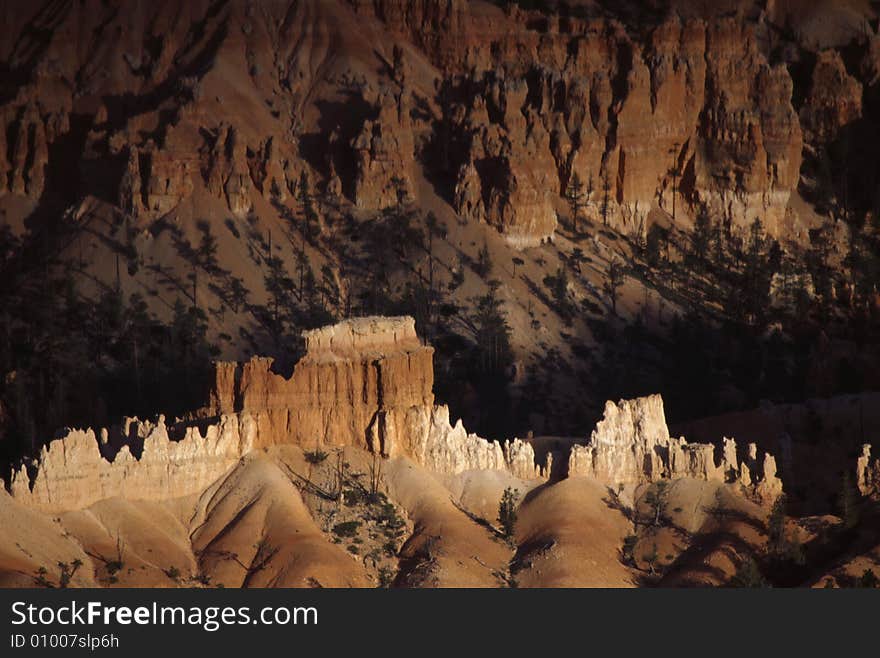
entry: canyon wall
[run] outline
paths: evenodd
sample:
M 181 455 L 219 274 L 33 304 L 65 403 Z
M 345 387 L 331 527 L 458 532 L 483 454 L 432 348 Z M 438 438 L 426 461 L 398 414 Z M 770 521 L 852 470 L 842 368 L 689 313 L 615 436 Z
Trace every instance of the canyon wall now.
M 546 16 L 511 6 L 506 12 L 477 11 L 462 3 L 421 3 L 441 8 L 445 20 L 426 20 L 425 11 L 410 11 L 400 3 L 355 3 L 359 12 L 376 17 L 392 30 L 417 44 L 449 37 L 451 46 L 426 53 L 444 72 L 438 99 L 442 131 L 436 136 L 456 182 L 452 202 L 461 216 L 493 224 L 517 246 L 529 246 L 554 233 L 557 210 L 575 172 L 585 185 L 586 215 L 629 232 L 644 230 L 649 211 L 659 206 L 672 215 L 683 209 L 705 209 L 733 225 L 746 226 L 759 216 L 772 234 L 779 234 L 790 196 L 798 184 L 803 138 L 798 116 L 792 105 L 793 83 L 784 65 L 770 65 L 759 46 L 758 26 L 732 17 L 710 21 L 671 19 L 649 30 L 637 31 L 611 19 Z
M 255 13 L 250 3 L 234 1 L 215 8 L 204 2 L 189 3 L 183 12 L 172 2 L 151 3 L 127 23 L 94 0 L 64 8 L 52 18 L 11 11 L 0 40 L 34 52 L 32 60 L 15 51 L 4 54 L 12 75 L 0 91 L 0 194 L 73 200 L 91 196 L 112 201 L 124 213 L 150 220 L 164 216 L 194 195 L 205 191 L 237 215 L 296 196 L 301 173 L 308 172 L 313 194 L 345 195 L 356 207 L 376 212 L 405 199 L 417 200 L 417 175 L 432 179 L 461 217 L 493 225 L 516 246 L 533 246 L 554 233 L 572 175 L 591 185 L 584 214 L 627 231 L 643 231 L 651 208 L 706 210 L 744 227 L 758 215 L 775 235 L 798 180 L 803 140 L 799 118 L 792 105 L 793 83 L 784 65 L 770 65 L 760 46 L 761 25 L 731 17 L 707 21 L 673 18 L 657 25 L 635 27 L 609 17 L 576 18 L 453 0 L 340 2 L 278 3 Z M 823 135 L 859 114 L 858 100 L 839 58 L 823 57 L 800 117 L 811 134 Z M 30 20 L 46 33 L 45 43 L 31 43 Z M 68 172 L 50 182 L 48 172 Z

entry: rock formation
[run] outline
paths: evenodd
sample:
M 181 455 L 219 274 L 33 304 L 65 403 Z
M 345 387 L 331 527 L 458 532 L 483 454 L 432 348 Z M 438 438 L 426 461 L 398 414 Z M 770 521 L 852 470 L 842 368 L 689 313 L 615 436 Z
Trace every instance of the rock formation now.
M 668 478 L 686 477 L 727 482 L 737 482 L 752 490 L 762 500 L 772 502 L 782 491 L 782 483 L 776 475 L 776 460 L 766 452 L 762 461 L 758 462 L 756 445 L 750 444 L 748 455 L 742 466 L 738 466 L 735 440 L 723 439 L 723 455 L 721 465 L 716 465 L 713 444 L 690 444 L 683 438 L 670 437 L 665 418 L 662 399 L 658 394 L 633 400 L 623 400 L 616 404 L 610 401 L 606 403 L 603 419 L 598 423 L 587 444 L 573 446 L 569 459 L 568 476 L 585 476 L 595 478 L 610 485 L 637 484 Z M 760 471 L 760 478 L 752 476 Z
M 201 490 L 223 475 L 251 450 L 282 444 L 296 444 L 307 450 L 352 445 L 389 457 L 408 457 L 432 472 L 449 475 L 475 470 L 501 470 L 523 479 L 547 479 L 552 471 L 551 454 L 539 465 L 529 440 L 490 442 L 466 431 L 460 419 L 452 425 L 447 406 L 433 406 L 432 348 L 419 342 L 413 318 L 368 317 L 348 320 L 304 333 L 306 352 L 289 377 L 273 372 L 271 359 L 255 358 L 243 365 L 219 362 L 207 406 L 195 412 L 191 418 L 167 425 L 163 416 L 155 423 L 127 419 L 117 430 L 69 430 L 42 450 L 37 458 L 14 471 L 6 487 L 18 499 L 45 510 L 79 509 L 109 497 L 156 500 L 187 495 Z M 660 395 L 608 404 L 587 445 L 574 445 L 568 460 L 568 476 L 589 476 L 609 485 L 649 482 L 664 478 L 689 478 L 738 482 L 764 501 L 773 501 L 781 491 L 774 458 L 766 454 L 760 463 L 753 443 L 742 465 L 738 465 L 735 441 L 724 438 L 722 465 L 716 466 L 712 444 L 690 444 L 669 435 Z M 870 479 L 860 478 L 860 487 Z
M 46 181 L 46 170 L 49 159 L 48 147 L 51 140 L 68 129 L 66 114 L 62 113 L 44 118 L 37 103 L 30 99 L 25 105 L 0 111 L 0 161 L 0 195 L 8 193 L 36 200 L 42 195 Z
M 236 416 L 224 416 L 201 432 L 196 426 L 185 427 L 181 440 L 172 440 L 163 416 L 155 423 L 127 420 L 122 435 L 128 442 L 114 449 L 105 429 L 97 437 L 93 430 L 67 430 L 63 436 L 44 447 L 33 464 L 23 465 L 10 477 L 8 489 L 16 499 L 48 512 L 81 509 L 106 498 L 120 497 L 132 500 L 159 500 L 183 496 L 199 492 L 230 470 L 254 445 L 256 427 L 247 414 Z
M 431 407 L 433 403 L 433 348 L 421 345 L 412 318 L 359 318 L 305 333 L 306 354 L 296 365 L 289 379 L 272 371 L 273 360 L 256 357 L 242 365 L 223 363 L 217 365 L 214 389 L 210 396 L 211 404 L 199 415 L 212 416 L 230 412 L 251 413 L 258 426 L 258 445 L 294 443 L 313 449 L 324 446 L 357 445 L 375 450 L 388 457 L 405 453 L 405 446 L 399 443 L 407 412 L 412 407 Z
M 862 454 L 857 458 L 856 481 L 858 490 L 863 496 L 880 497 L 880 458 L 871 459 L 871 450 L 872 446 L 869 444 L 864 444 L 862 448 Z
M 453 202 L 458 213 L 470 219 L 487 222 L 503 233 L 513 245 L 520 247 L 532 246 L 553 233 L 556 227 L 556 214 L 553 203 L 559 184 L 550 148 L 550 137 L 535 110 L 527 105 L 528 88 L 524 80 L 486 77 L 483 94 L 472 99 L 461 129 L 470 141 L 470 146 L 458 173 Z
M 453 203 L 460 214 L 489 222 L 518 245 L 534 244 L 555 230 L 555 207 L 573 174 L 595 184 L 586 212 L 595 219 L 601 213 L 605 222 L 633 231 L 652 207 L 704 208 L 743 227 L 759 215 L 775 235 L 798 180 L 802 143 L 801 128 L 791 102 L 793 85 L 785 66 L 771 66 L 759 49 L 755 26 L 730 18 L 709 22 L 673 18 L 651 30 L 643 42 L 614 21 L 592 19 L 547 20 L 512 8 L 503 20 L 530 25 L 531 29 L 510 29 L 500 38 L 498 29 L 468 31 L 468 47 L 451 56 L 448 50 L 441 54 L 444 69 L 455 72 L 441 84 L 442 123 L 450 134 L 440 140 L 460 146 L 451 156 L 457 167 Z M 388 7 L 375 14 L 399 29 L 408 21 Z
M 211 151 L 207 180 L 208 189 L 217 197 L 225 199 L 228 206 L 234 213 L 241 214 L 246 213 L 251 207 L 252 182 L 247 164 L 246 153 L 247 149 L 236 128 L 224 123 L 219 126 L 217 136 Z
M 205 15 L 195 5 L 178 22 L 173 3 L 158 3 L 139 21 L 118 30 L 133 31 L 128 43 L 156 43 L 155 49 L 109 45 L 98 53 L 74 41 L 52 40 L 34 66 L 30 81 L 11 91 L 1 113 L 8 145 L 0 150 L 0 191 L 37 198 L 42 194 L 49 157 L 71 157 L 67 150 L 50 148 L 62 138 L 73 139 L 68 118 L 75 102 L 78 116 L 92 122 L 78 160 L 58 165 L 83 171 L 78 197 L 99 193 L 95 179 L 115 181 L 120 209 L 165 215 L 204 186 L 238 215 L 252 210 L 256 196 L 286 199 L 301 170 L 309 169 L 320 189 L 345 189 L 356 206 L 375 211 L 416 195 L 415 167 L 435 168 L 421 156 L 426 142 L 440 145 L 450 179 L 447 199 L 462 216 L 494 225 L 516 246 L 534 245 L 553 234 L 566 185 L 574 173 L 596 185 L 585 213 L 598 218 L 600 189 L 608 183 L 601 214 L 618 228 L 634 229 L 653 207 L 707 207 L 744 226 L 760 215 L 773 234 L 798 181 L 803 136 L 792 103 L 792 80 L 783 65 L 771 66 L 759 48 L 758 26 L 731 17 L 710 21 L 672 19 L 638 33 L 612 18 L 558 18 L 518 9 L 478 11 L 462 0 L 422 0 L 414 3 L 349 1 L 348 5 L 324 2 L 313 17 L 303 5 L 256 22 L 246 2 L 234 2 Z M 858 112 L 856 89 L 836 55 L 821 56 L 802 118 L 810 131 L 846 121 Z M 91 40 L 119 19 L 86 6 L 69 9 L 57 20 Z M 84 105 L 81 97 L 128 99 L 108 105 Z M 390 43 L 377 51 L 368 41 L 384 29 Z M 351 99 L 337 117 L 324 113 L 342 97 Z M 3 28 L 13 44 L 22 26 L 13 22 Z M 339 28 L 360 22 L 371 26 L 361 34 Z M 340 52 L 323 53 L 325 31 Z M 413 75 L 406 76 L 396 57 L 404 52 Z M 313 140 L 306 149 L 298 139 L 305 134 Z M 189 21 L 200 26 L 194 43 Z M 112 70 L 104 80 L 94 72 Z M 267 99 L 254 104 L 247 95 Z
M 444 405 L 431 409 L 416 407 L 410 410 L 407 420 L 408 453 L 421 465 L 438 473 L 453 474 L 471 470 L 508 470 L 517 477 L 525 479 L 548 478 L 550 471 L 550 462 L 538 467 L 535 463 L 535 454 L 531 445 L 519 439 L 507 442 L 490 442 L 466 431 L 460 419 L 453 426 L 450 422 L 448 408 Z
M 400 89 L 395 92 L 387 89 L 380 92 L 375 104 L 376 119 L 364 122 L 358 135 L 351 146 L 355 156 L 356 172 L 354 195 L 355 204 L 360 208 L 381 209 L 415 198 L 414 178 L 411 170 L 414 162 L 414 145 L 407 90 Z
M 829 142 L 834 140 L 840 128 L 860 118 L 862 114 L 862 86 L 854 77 L 850 76 L 841 56 L 837 51 L 830 50 L 819 53 L 814 67 L 809 95 L 801 111 L 801 123 L 805 130 L 810 132 L 813 138 L 822 142 Z
M 333 446 L 353 445 L 389 456 L 407 456 L 433 471 L 448 474 L 477 469 L 505 469 L 522 478 L 546 477 L 548 470 L 536 467 L 533 447 L 519 440 L 502 444 L 489 442 L 465 431 L 460 421 L 452 427 L 446 406 L 433 407 L 432 348 L 420 344 L 412 318 L 361 318 L 303 333 L 307 350 L 289 379 L 272 371 L 272 360 L 258 357 L 245 364 L 218 363 L 208 406 L 193 415 L 199 419 L 167 425 L 163 416 L 155 424 L 128 419 L 117 432 L 71 429 L 44 448 L 37 458 L 14 472 L 7 487 L 15 497 L 46 510 L 79 509 L 110 496 L 153 500 L 188 495 L 204 488 L 225 473 L 248 451 L 276 444 L 297 444 L 309 450 Z

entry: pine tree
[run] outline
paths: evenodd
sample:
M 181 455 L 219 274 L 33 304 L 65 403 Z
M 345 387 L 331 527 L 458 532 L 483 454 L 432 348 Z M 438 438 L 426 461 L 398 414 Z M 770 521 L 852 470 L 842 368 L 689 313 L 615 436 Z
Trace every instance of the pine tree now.
M 832 301 L 833 283 L 833 270 L 830 263 L 832 243 L 830 226 L 826 225 L 811 236 L 811 245 L 806 257 L 806 263 L 813 282 L 815 292 L 820 302 L 820 310 L 827 311 Z
M 314 205 L 314 200 L 307 172 L 303 169 L 298 184 L 296 197 L 300 205 L 301 212 L 305 226 L 304 233 L 310 237 L 314 237 L 319 231 L 319 217 Z
M 612 305 L 612 312 L 616 315 L 617 311 L 616 309 L 619 293 L 619 289 L 623 286 L 625 275 L 623 266 L 615 256 L 610 263 L 606 275 L 606 280 L 604 285 L 604 289 Z
M 669 152 L 672 156 L 672 164 L 668 172 L 672 179 L 672 192 L 673 196 L 672 213 L 673 224 L 676 219 L 676 208 L 677 186 L 678 178 L 681 174 L 678 162 L 680 145 L 677 141 Z
M 473 324 L 475 331 L 475 339 L 481 371 L 488 374 L 501 373 L 512 363 L 513 358 L 511 346 L 511 338 L 512 332 L 503 309 L 502 303 L 497 294 L 499 283 L 495 281 L 490 281 L 488 293 L 476 300 L 476 308 L 473 320 Z
M 654 223 L 648 230 L 645 245 L 645 258 L 649 266 L 653 268 L 659 267 L 662 263 L 664 256 L 663 245 L 667 231 L 658 225 Z
M 762 588 L 769 587 L 768 583 L 761 572 L 757 562 L 754 558 L 749 557 L 740 562 L 735 574 L 730 583 L 731 586 L 742 588 Z
M 773 503 L 768 521 L 768 551 L 771 555 L 779 557 L 786 553 L 787 547 L 787 541 L 785 533 L 785 501 L 784 496 L 780 495 Z
M 645 494 L 645 501 L 648 505 L 650 510 L 649 524 L 655 526 L 660 526 L 665 519 L 666 515 L 666 508 L 669 491 L 667 481 L 660 480 Z
M 584 186 L 577 172 L 574 172 L 569 181 L 565 194 L 567 200 L 569 205 L 570 218 L 572 226 L 572 230 L 576 233 L 580 233 L 579 228 L 578 221 L 581 210 L 585 207 L 585 193 Z
M 707 213 L 702 209 L 697 215 L 691 241 L 692 257 L 694 265 L 703 268 L 706 264 L 712 238 L 712 223 Z
M 499 506 L 498 521 L 501 526 L 504 538 L 510 541 L 514 538 L 515 526 L 517 519 L 518 491 L 508 486 L 503 492 Z
M 849 529 L 854 527 L 858 524 L 859 516 L 858 501 L 859 493 L 854 484 L 852 476 L 847 469 L 844 473 L 841 480 L 841 488 L 838 495 L 838 509 L 845 528 Z
M 880 588 L 880 579 L 872 569 L 866 569 L 862 575 L 858 582 L 858 587 L 863 588 L 875 589 Z
M 485 241 L 478 253 L 476 266 L 475 268 L 478 274 L 484 279 L 491 275 L 493 266 L 490 253 L 487 245 Z
M 746 311 L 754 321 L 763 315 L 768 305 L 770 275 L 763 224 L 759 218 L 755 218 L 750 226 L 746 246 L 743 277 L 743 288 L 746 298 Z
M 553 279 L 552 286 L 552 294 L 558 310 L 560 314 L 566 322 L 570 322 L 571 310 L 571 305 L 569 301 L 568 288 L 568 276 L 565 267 L 560 265 Z
M 610 213 L 611 191 L 611 184 L 607 168 L 603 175 L 602 186 L 602 199 L 600 211 L 603 221 L 603 225 L 607 227 Z

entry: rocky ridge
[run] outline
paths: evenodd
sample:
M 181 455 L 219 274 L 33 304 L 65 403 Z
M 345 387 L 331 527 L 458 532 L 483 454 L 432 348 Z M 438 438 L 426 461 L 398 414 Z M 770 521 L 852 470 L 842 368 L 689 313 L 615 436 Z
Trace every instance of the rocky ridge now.
M 296 444 L 307 450 L 353 445 L 389 457 L 405 456 L 434 473 L 452 475 L 471 470 L 504 470 L 521 479 L 547 479 L 551 476 L 553 452 L 539 465 L 529 440 L 490 442 L 466 431 L 460 420 L 451 424 L 448 407 L 433 405 L 432 349 L 419 341 L 412 318 L 367 318 L 349 320 L 305 333 L 306 352 L 289 378 L 273 372 L 270 359 L 253 359 L 246 364 L 218 363 L 209 405 L 194 414 L 194 419 L 167 424 L 163 416 L 155 423 L 127 419 L 117 431 L 70 430 L 44 448 L 37 459 L 13 472 L 7 487 L 13 496 L 43 510 L 80 509 L 114 495 L 132 499 L 160 500 L 197 493 L 231 469 L 247 452 L 281 444 Z M 735 442 L 725 439 L 723 464 L 716 466 L 711 445 L 670 438 L 659 394 L 649 397 L 609 404 L 586 445 L 574 445 L 568 459 L 568 476 L 588 476 L 611 486 L 680 477 L 738 482 L 764 500 L 771 501 L 782 491 L 773 457 L 766 454 L 760 463 L 753 445 L 747 458 L 738 465 Z

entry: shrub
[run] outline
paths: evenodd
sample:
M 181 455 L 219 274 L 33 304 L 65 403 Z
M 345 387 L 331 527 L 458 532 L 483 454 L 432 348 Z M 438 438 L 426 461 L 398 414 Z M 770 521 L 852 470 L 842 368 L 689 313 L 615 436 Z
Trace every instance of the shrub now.
M 622 553 L 624 563 L 633 566 L 635 563 L 635 551 L 638 541 L 638 537 L 634 534 L 630 534 L 624 538 Z
M 736 572 L 730 583 L 730 586 L 744 588 L 761 588 L 770 586 L 763 576 L 756 561 L 752 557 L 742 561 L 738 567 Z
M 333 526 L 332 533 L 340 537 L 353 537 L 356 535 L 361 523 L 358 521 L 348 521 L 339 523 Z
M 393 583 L 395 575 L 393 570 L 386 566 L 384 566 L 379 569 L 379 588 L 389 588 Z
M 325 461 L 328 456 L 328 453 L 318 449 L 313 450 L 304 452 L 304 455 L 306 462 L 313 465 L 317 465 Z
M 858 586 L 862 588 L 869 588 L 873 589 L 880 588 L 880 579 L 872 569 L 866 569 L 858 582 Z

